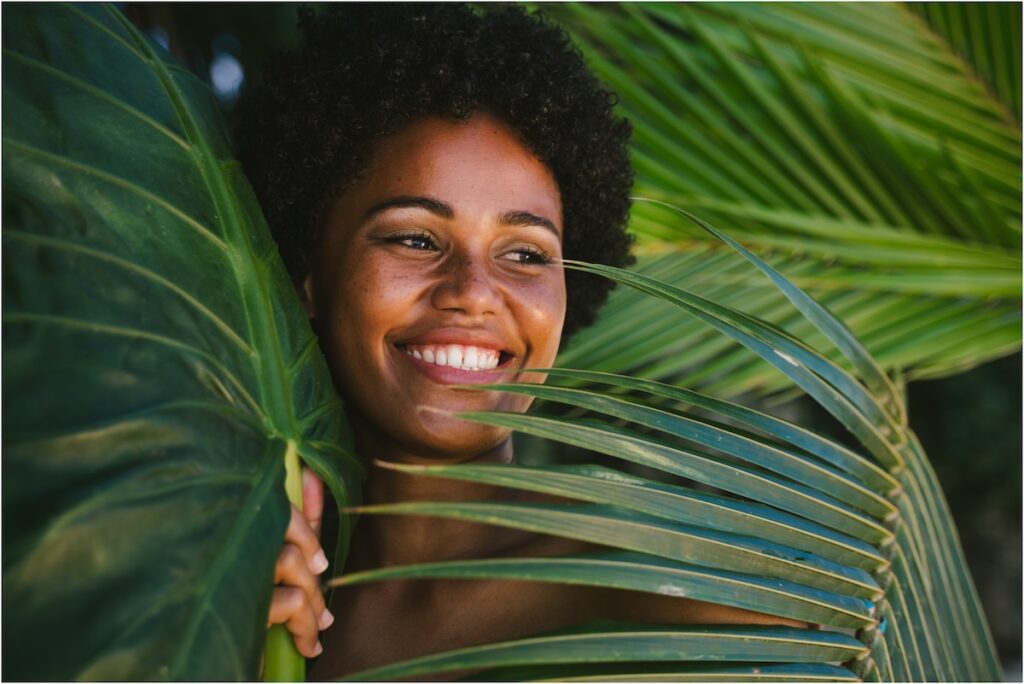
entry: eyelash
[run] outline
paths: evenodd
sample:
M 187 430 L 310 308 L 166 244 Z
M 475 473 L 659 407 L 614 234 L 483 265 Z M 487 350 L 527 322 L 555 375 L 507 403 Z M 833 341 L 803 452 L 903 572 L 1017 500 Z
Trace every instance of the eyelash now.
M 431 234 L 424 232 L 413 232 L 388 236 L 384 241 L 392 243 L 399 244 L 417 251 L 432 251 L 438 248 L 437 242 Z M 419 247 L 410 244 L 414 241 L 420 241 L 427 246 Z
M 433 251 L 438 249 L 437 241 L 431 234 L 424 232 L 416 232 L 392 235 L 385 238 L 385 242 L 401 245 L 416 251 Z M 536 247 L 528 246 L 512 250 L 509 254 L 521 255 L 520 259 L 514 259 L 512 262 L 523 265 L 544 265 L 550 263 L 551 259 L 548 254 Z M 414 246 L 413 241 L 418 241 L 424 246 Z
M 545 265 L 550 263 L 551 259 L 546 253 L 539 249 L 534 247 L 522 247 L 512 251 L 511 254 L 516 254 L 521 255 L 525 258 L 516 261 L 516 263 L 527 265 Z

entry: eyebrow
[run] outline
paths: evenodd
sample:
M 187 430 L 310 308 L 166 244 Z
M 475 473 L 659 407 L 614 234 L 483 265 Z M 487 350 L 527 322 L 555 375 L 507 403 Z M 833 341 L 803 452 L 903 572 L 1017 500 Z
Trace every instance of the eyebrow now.
M 558 230 L 552 221 L 545 218 L 526 211 L 507 211 L 502 213 L 499 218 L 499 222 L 505 225 L 524 226 L 529 226 L 534 225 L 542 227 L 552 232 L 557 236 L 560 236 Z
M 420 208 L 440 217 L 449 220 L 454 219 L 455 213 L 451 206 L 437 199 L 426 196 L 398 196 L 383 201 L 370 208 L 364 216 L 363 221 L 367 220 L 378 214 L 391 209 L 410 208 Z M 499 220 L 500 224 L 516 226 L 538 226 L 546 229 L 558 236 L 559 232 L 554 223 L 550 220 L 527 211 L 517 210 L 511 210 L 500 213 Z
M 454 219 L 454 211 L 448 204 L 436 199 L 424 196 L 398 196 L 381 202 L 370 208 L 364 216 L 363 221 L 367 220 L 376 215 L 390 209 L 405 208 L 420 208 L 445 219 Z

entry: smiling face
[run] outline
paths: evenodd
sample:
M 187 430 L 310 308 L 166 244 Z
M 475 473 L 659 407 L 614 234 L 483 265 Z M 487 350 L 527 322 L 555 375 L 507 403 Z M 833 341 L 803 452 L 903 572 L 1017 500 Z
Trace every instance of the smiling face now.
M 419 120 L 378 141 L 368 170 L 329 208 L 322 238 L 303 288 L 308 311 L 315 320 L 330 367 L 352 415 L 358 445 L 367 457 L 409 460 L 463 460 L 502 448 L 509 431 L 456 419 L 445 412 L 490 409 L 524 412 L 531 401 L 525 397 L 456 389 L 453 385 L 542 379 L 519 369 L 551 366 L 557 352 L 566 305 L 562 252 L 562 206 L 558 187 L 548 168 L 517 140 L 515 133 L 495 118 L 477 113 L 467 122 L 431 118 Z

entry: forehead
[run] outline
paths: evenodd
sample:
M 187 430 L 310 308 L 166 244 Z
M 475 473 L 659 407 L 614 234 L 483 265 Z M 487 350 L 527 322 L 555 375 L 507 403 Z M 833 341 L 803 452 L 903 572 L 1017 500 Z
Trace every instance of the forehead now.
M 479 113 L 466 121 L 432 118 L 420 119 L 377 141 L 368 168 L 358 182 L 343 195 L 361 204 L 380 202 L 396 196 L 420 195 L 437 199 L 451 205 L 457 214 L 490 211 L 526 211 L 546 217 L 560 227 L 562 220 L 562 205 L 558 186 L 550 170 L 521 142 L 513 129 L 494 117 Z

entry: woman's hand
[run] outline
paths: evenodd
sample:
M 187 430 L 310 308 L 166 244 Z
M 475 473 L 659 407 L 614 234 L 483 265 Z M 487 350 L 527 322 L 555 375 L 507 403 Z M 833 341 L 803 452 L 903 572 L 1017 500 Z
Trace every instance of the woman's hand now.
M 318 579 L 328 566 L 328 561 L 318 539 L 324 503 L 324 484 L 307 468 L 303 468 L 302 476 L 303 492 L 303 512 L 293 505 L 283 547 L 278 557 L 275 569 L 275 585 L 267 625 L 283 623 L 292 634 L 297 650 L 305 657 L 315 657 L 323 651 L 318 632 L 333 623 L 334 617 L 326 607 Z

